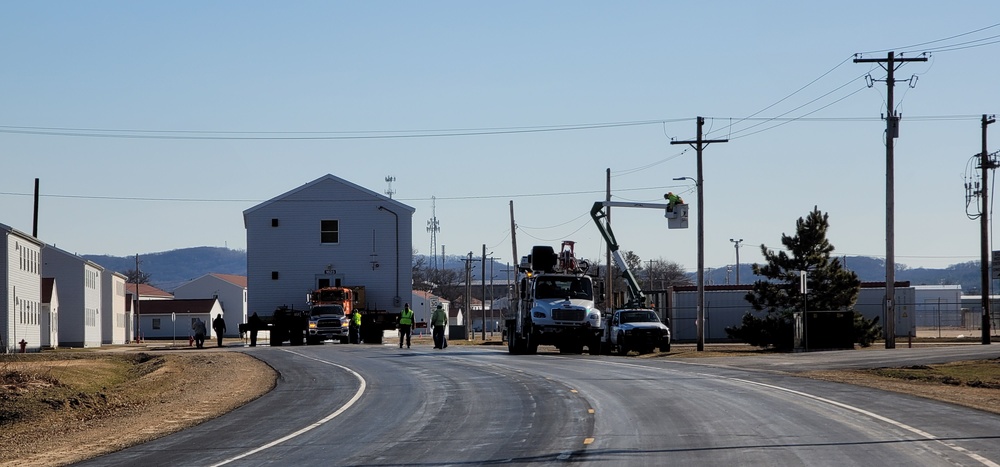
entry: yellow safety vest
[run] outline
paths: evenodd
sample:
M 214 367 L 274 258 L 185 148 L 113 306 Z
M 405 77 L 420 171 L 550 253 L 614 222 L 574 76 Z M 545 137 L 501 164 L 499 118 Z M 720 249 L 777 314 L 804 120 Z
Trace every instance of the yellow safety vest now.
M 357 312 L 354 312 L 352 316 L 352 323 L 358 327 L 361 323 L 361 314 Z
M 399 323 L 401 325 L 412 325 L 413 323 L 414 312 L 409 309 L 404 309 L 401 313 Z

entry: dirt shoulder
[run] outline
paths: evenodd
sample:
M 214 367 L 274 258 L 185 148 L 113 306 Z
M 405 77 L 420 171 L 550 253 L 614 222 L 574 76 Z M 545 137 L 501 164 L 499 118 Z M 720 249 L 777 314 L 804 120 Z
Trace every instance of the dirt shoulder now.
M 248 355 L 237 351 L 208 349 L 176 351 L 121 351 L 115 352 L 99 351 L 77 352 L 77 355 L 54 353 L 0 361 L 0 447 L 0 466 L 49 466 L 70 464 L 148 441 L 198 424 L 224 414 L 271 391 L 278 375 L 271 367 Z

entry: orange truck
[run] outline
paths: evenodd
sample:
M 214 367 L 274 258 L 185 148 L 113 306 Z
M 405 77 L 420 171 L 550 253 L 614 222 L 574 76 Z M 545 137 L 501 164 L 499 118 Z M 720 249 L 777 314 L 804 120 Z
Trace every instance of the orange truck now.
M 364 286 L 331 287 L 319 288 L 310 293 L 307 300 L 310 307 L 310 316 L 306 340 L 310 344 L 317 344 L 327 340 L 336 340 L 342 343 L 348 343 L 350 318 L 354 311 L 359 310 L 362 316 L 361 339 L 366 343 L 382 343 L 383 330 L 395 329 L 398 315 L 382 310 L 369 309 L 366 299 Z

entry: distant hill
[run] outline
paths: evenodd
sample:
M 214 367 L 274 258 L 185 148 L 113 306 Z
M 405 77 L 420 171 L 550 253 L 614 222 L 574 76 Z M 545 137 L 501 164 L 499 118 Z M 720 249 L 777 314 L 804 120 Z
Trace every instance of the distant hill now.
M 209 273 L 247 275 L 246 251 L 217 247 L 194 247 L 163 252 L 139 254 L 140 270 L 150 274 L 150 284 L 169 292 L 188 281 Z M 961 285 L 965 293 L 974 294 L 980 290 L 980 270 L 978 262 L 968 262 L 949 266 L 943 269 L 921 268 L 909 268 L 897 262 L 896 281 L 909 281 L 913 285 Z M 841 257 L 847 268 L 857 273 L 862 281 L 881 282 L 885 280 L 885 262 L 881 259 L 857 256 Z M 135 256 L 120 257 L 103 255 L 81 255 L 86 259 L 94 262 L 108 269 L 123 273 L 135 269 Z M 726 284 L 726 266 L 706 269 L 706 284 Z M 752 275 L 751 264 L 740 264 L 740 283 L 749 284 L 761 278 Z M 446 268 L 464 271 L 464 256 L 448 256 L 444 262 Z M 506 279 L 506 264 L 493 263 L 493 273 L 498 280 Z M 473 272 L 474 280 L 478 280 L 480 264 L 476 261 Z M 735 270 L 729 273 L 729 283 L 735 284 Z M 414 259 L 423 258 L 425 268 L 429 263 L 424 255 L 415 255 Z M 695 274 L 691 273 L 692 282 L 696 281 Z
M 139 270 L 150 274 L 150 284 L 165 291 L 171 292 L 177 287 L 191 280 L 209 273 L 247 275 L 246 251 L 217 247 L 194 247 L 163 252 L 139 254 Z M 81 255 L 86 259 L 98 264 L 105 268 L 122 273 L 136 269 L 136 256 L 119 257 L 104 255 Z

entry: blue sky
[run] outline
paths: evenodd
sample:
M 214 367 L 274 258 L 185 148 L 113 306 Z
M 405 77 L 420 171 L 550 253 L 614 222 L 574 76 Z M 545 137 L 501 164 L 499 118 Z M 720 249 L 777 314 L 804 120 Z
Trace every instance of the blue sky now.
M 39 238 L 75 253 L 126 255 L 205 245 L 246 248 L 241 211 L 329 173 L 382 193 L 393 175 L 394 198 L 415 208 L 413 242 L 419 253 L 429 253 L 433 196 L 441 229 L 437 241 L 450 254 L 481 253 L 483 245 L 503 262 L 511 260 L 509 202 L 513 201 L 521 253 L 531 246 L 576 239 L 579 256 L 602 259 L 604 247 L 588 209 L 604 197 L 606 169 L 611 168 L 614 200 L 660 202 L 665 191 L 681 192 L 695 213 L 694 185 L 672 178 L 697 175 L 695 151 L 669 141 L 695 138 L 695 116 L 707 117 L 708 138 L 730 139 L 704 151 L 706 268 L 736 263 L 732 238 L 742 238 L 741 263 L 760 262 L 760 244 L 780 249 L 780 237 L 815 206 L 829 214 L 835 254 L 885 256 L 884 82 L 867 88 L 864 75 L 884 79 L 882 68 L 852 63 L 853 54 L 884 58 L 889 49 L 916 55 L 931 50 L 929 61 L 900 66 L 896 79 L 918 78 L 915 87 L 897 83 L 894 101 L 903 118 L 895 152 L 895 262 L 912 267 L 938 267 L 979 259 L 979 222 L 967 218 L 965 185 L 971 157 L 981 150 L 980 116 L 999 110 L 1000 2 L 971 2 L 729 2 L 117 2 L 0 2 L 0 223 L 31 232 L 33 179 L 41 178 Z M 668 230 L 659 211 L 616 208 L 611 219 L 620 244 L 645 259 L 665 259 L 696 269 L 696 218 L 688 230 Z M 1000 141 L 1000 126 L 992 126 L 991 140 Z

